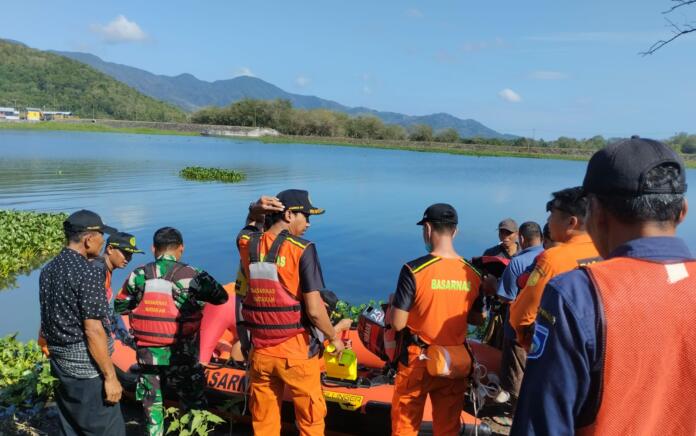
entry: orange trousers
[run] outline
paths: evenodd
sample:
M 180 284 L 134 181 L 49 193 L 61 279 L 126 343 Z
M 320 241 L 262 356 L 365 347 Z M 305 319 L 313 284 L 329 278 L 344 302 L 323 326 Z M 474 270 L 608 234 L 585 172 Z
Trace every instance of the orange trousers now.
M 260 436 L 279 435 L 281 430 L 281 411 L 284 389 L 286 385 L 291 393 L 295 411 L 296 424 L 302 436 L 317 436 L 324 435 L 324 420 L 327 410 L 321 387 L 320 372 L 320 363 L 318 357 L 305 360 L 290 359 L 274 357 L 254 353 L 251 358 L 250 381 L 252 422 L 254 434 Z
M 446 435 L 458 435 L 460 428 L 460 415 L 463 407 L 464 393 L 468 385 L 467 379 L 452 379 L 429 376 L 424 361 L 410 360 L 410 365 L 406 366 L 400 363 L 396 377 L 391 413 L 392 435 L 405 436 L 417 435 L 423 418 L 425 403 L 429 394 L 432 405 L 433 421 L 433 432 L 435 436 Z

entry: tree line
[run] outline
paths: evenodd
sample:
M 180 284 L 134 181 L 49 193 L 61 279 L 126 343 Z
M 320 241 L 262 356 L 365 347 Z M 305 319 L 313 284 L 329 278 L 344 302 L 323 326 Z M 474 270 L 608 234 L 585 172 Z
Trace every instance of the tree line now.
M 225 107 L 210 107 L 199 110 L 191 115 L 191 122 L 201 124 L 222 125 L 272 128 L 286 135 L 290 135 L 381 140 L 453 143 L 508 146 L 532 148 L 591 149 L 598 149 L 619 138 L 605 138 L 599 135 L 584 139 L 579 139 L 562 136 L 555 140 L 549 140 L 518 137 L 513 139 L 476 137 L 463 139 L 456 130 L 451 128 L 433 132 L 432 127 L 422 124 L 405 127 L 394 124 L 386 124 L 378 117 L 371 115 L 362 115 L 354 117 L 344 113 L 323 109 L 306 110 L 293 108 L 291 102 L 283 99 L 271 100 L 244 99 Z M 696 153 L 696 135 L 680 133 L 665 141 L 673 148 L 684 153 Z

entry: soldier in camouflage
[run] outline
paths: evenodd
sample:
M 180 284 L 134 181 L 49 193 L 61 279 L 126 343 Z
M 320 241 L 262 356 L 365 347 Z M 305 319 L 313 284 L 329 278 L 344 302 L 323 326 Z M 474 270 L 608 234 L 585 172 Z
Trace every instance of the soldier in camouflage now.
M 147 426 L 149 435 L 154 436 L 163 435 L 164 429 L 163 387 L 176 391 L 183 410 L 204 409 L 206 405 L 204 394 L 205 381 L 203 368 L 199 362 L 199 338 L 198 331 L 202 309 L 205 303 L 220 304 L 226 302 L 228 295 L 222 286 L 204 271 L 179 262 L 184 248 L 183 239 L 179 231 L 169 226 L 156 231 L 152 248 L 157 261 L 135 269 L 128 277 L 115 301 L 115 312 L 128 314 L 139 319 L 161 319 L 161 317 L 139 316 L 135 314 L 145 295 L 146 281 L 154 279 L 164 280 L 171 285 L 171 298 L 178 311 L 177 322 L 183 322 L 178 326 L 176 334 L 165 340 L 172 343 L 165 346 L 157 344 L 164 334 L 149 332 L 144 328 L 132 330 L 138 344 L 136 354 L 141 371 L 136 390 L 136 399 L 142 401 L 148 422 Z

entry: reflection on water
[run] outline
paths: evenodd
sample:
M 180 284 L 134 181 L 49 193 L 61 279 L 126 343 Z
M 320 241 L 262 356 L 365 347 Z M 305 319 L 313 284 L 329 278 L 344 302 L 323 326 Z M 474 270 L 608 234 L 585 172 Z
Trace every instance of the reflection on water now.
M 110 224 L 136 235 L 141 246 L 148 248 L 155 229 L 169 224 L 183 231 L 186 249 L 183 260 L 208 270 L 224 283 L 234 279 L 238 257 L 233 240 L 243 224 L 249 202 L 264 194 L 274 194 L 286 188 L 309 189 L 316 204 L 327 209 L 327 214 L 313 218 L 307 238 L 316 242 L 328 287 L 352 302 L 384 298 L 393 290 L 401 264 L 424 253 L 420 230 L 415 224 L 430 203 L 451 202 L 460 212 L 460 233 L 455 243 L 462 256 L 471 257 L 497 241 L 496 223 L 509 215 L 518 221 L 546 219 L 544 207 L 551 191 L 580 184 L 586 164 L 579 162 L 501 158 L 483 158 L 411 152 L 299 144 L 269 144 L 213 138 L 57 132 L 4 132 L 0 132 L 0 208 L 73 211 L 82 208 L 96 210 Z M 0 293 L 0 335 L 17 330 L 23 340 L 34 336 L 38 325 L 38 271 L 17 279 L 18 288 Z M 189 165 L 226 167 L 243 170 L 249 175 L 243 183 L 235 184 L 189 182 L 178 178 L 178 170 Z M 690 246 L 696 246 L 696 227 L 685 225 L 679 230 Z M 151 254 L 135 256 L 132 267 L 150 260 Z M 114 273 L 114 287 L 125 279 L 126 270 Z

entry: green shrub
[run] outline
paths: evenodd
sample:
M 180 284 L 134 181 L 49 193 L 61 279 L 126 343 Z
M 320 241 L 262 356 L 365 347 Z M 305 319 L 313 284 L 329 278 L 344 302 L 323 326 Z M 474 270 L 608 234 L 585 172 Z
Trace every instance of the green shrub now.
M 42 409 L 46 401 L 52 398 L 56 380 L 51 374 L 48 361 L 34 340 L 24 343 L 17 340 L 15 334 L 0 338 L 0 416 L 26 415 L 30 416 L 35 414 Z
M 242 181 L 246 179 L 246 175 L 244 173 L 232 170 L 215 168 L 193 167 L 186 167 L 180 171 L 179 176 L 187 180 L 208 181 L 216 181 L 234 183 Z
M 179 409 L 171 407 L 165 410 L 165 417 L 170 420 L 170 424 L 166 431 L 166 434 L 174 433 L 180 436 L 190 436 L 194 435 L 203 436 L 208 435 L 216 426 L 225 422 L 222 418 L 206 410 L 192 410 L 182 415 Z
M 28 211 L 0 210 L 0 288 L 13 286 L 16 274 L 28 272 L 38 267 L 49 258 L 59 252 L 64 245 L 64 236 L 62 224 L 67 217 L 66 213 L 41 213 Z

